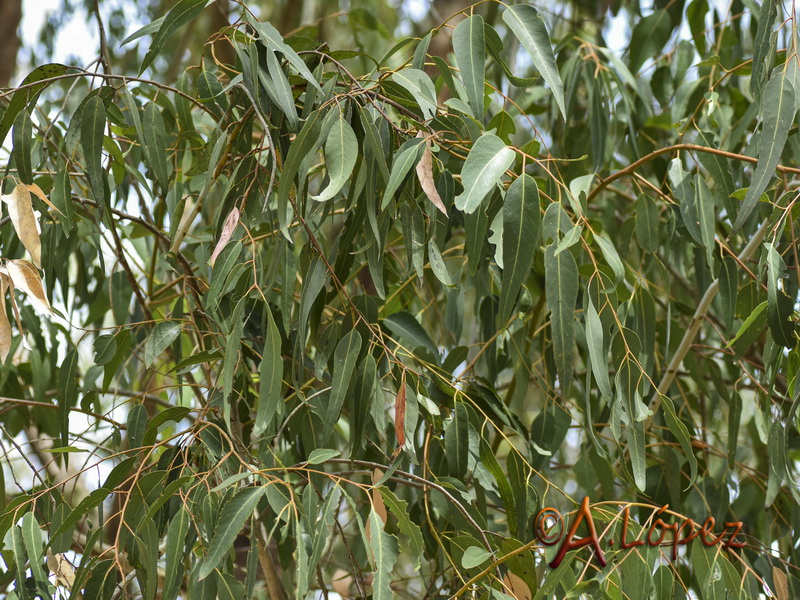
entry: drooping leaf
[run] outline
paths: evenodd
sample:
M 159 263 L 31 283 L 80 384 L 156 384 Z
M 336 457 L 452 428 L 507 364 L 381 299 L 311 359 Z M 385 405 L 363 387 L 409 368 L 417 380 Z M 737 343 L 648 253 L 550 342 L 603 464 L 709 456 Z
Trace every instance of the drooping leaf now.
M 146 342 L 144 352 L 144 361 L 146 366 L 151 366 L 159 355 L 170 346 L 180 333 L 182 327 L 178 323 L 171 321 L 162 321 L 156 324 Z
M 732 233 L 740 230 L 751 214 L 763 192 L 767 189 L 778 164 L 796 113 L 795 92 L 790 78 L 780 71 L 768 81 L 763 93 L 761 113 L 762 128 L 758 146 L 758 162 L 745 198 L 738 212 Z
M 37 268 L 41 268 L 41 243 L 36 218 L 33 211 L 30 194 L 26 186 L 18 184 L 9 195 L 0 194 L 0 199 L 8 208 L 9 215 L 17 235 L 25 248 L 30 254 L 33 263 Z
M 512 184 L 506 193 L 503 205 L 503 235 L 502 239 L 503 257 L 503 274 L 498 313 L 498 325 L 502 326 L 508 319 L 523 283 L 527 279 L 532 266 L 541 227 L 541 217 L 539 203 L 539 191 L 534 178 L 522 173 Z
M 166 42 L 175 31 L 190 21 L 197 17 L 204 7 L 212 2 L 209 0 L 180 0 L 167 14 L 154 36 L 149 49 L 138 72 L 142 74 L 161 52 Z
M 455 204 L 458 209 L 468 214 L 475 212 L 486 196 L 513 162 L 515 156 L 514 151 L 509 148 L 495 135 L 491 133 L 484 133 L 474 144 L 463 166 L 461 175 L 464 192 L 455 198 Z
M 462 77 L 467 93 L 468 102 L 474 116 L 478 119 L 482 119 L 484 112 L 485 45 L 484 19 L 479 15 L 475 15 L 463 20 L 456 26 L 452 40 L 456 63 Z
M 265 488 L 261 486 L 255 486 L 242 489 L 222 508 L 208 551 L 199 568 L 198 579 L 202 580 L 211 574 L 231 548 L 236 537 L 242 529 L 248 519 L 252 516 L 259 501 L 264 494 Z
M 544 21 L 536 9 L 529 5 L 519 4 L 510 6 L 503 12 L 503 19 L 513 32 L 531 56 L 534 64 L 550 87 L 562 115 L 566 121 L 566 112 L 562 80 L 557 67 L 550 39 L 545 26 Z
M 315 201 L 323 202 L 333 198 L 344 186 L 353 170 L 358 154 L 358 143 L 351 126 L 340 112 L 339 118 L 333 126 L 325 144 L 325 155 L 329 181 L 328 186 L 317 195 L 312 197 Z
M 393 569 L 397 558 L 398 548 L 396 538 L 384 531 L 384 523 L 375 511 L 371 509 L 369 517 L 370 530 L 369 545 L 371 560 L 374 566 L 373 591 L 373 599 L 378 600 L 391 600 L 395 597 L 391 587 Z
M 545 249 L 545 266 L 547 307 L 551 314 L 551 328 L 556 365 L 560 380 L 560 389 L 562 394 L 566 395 L 570 389 L 574 367 L 574 330 L 575 308 L 578 290 L 578 272 L 574 257 L 568 250 L 555 255 L 556 246 L 552 244 Z

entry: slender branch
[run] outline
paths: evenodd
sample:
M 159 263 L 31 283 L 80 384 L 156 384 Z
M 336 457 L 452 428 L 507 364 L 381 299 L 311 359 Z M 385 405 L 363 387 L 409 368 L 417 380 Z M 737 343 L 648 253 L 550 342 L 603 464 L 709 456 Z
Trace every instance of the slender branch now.
M 677 144 L 658 149 L 643 157 L 617 172 L 602 180 L 589 194 L 587 198 L 587 203 L 591 201 L 603 189 L 611 183 L 625 176 L 630 174 L 643 164 L 661 155 L 681 150 L 687 150 L 712 154 L 731 159 L 754 163 L 758 162 L 757 158 L 752 157 L 716 149 L 694 144 Z M 780 172 L 800 175 L 800 169 L 778 165 L 775 169 Z
M 709 286 L 700 301 L 692 318 L 692 322 L 686 331 L 667 368 L 650 402 L 650 409 L 653 413 L 648 419 L 646 425 L 650 424 L 661 403 L 661 396 L 666 394 L 674 380 L 684 358 L 691 348 L 704 318 L 712 302 L 719 290 L 719 280 L 715 279 Z M 769 227 L 769 221 L 765 221 L 756 232 L 742 251 L 738 256 L 738 261 L 743 262 L 751 258 L 761 244 Z

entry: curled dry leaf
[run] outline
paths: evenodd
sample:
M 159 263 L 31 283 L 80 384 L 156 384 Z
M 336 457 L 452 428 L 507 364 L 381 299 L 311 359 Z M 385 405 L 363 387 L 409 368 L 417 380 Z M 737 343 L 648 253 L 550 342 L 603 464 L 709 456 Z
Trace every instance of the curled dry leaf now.
M 387 521 L 387 512 L 382 495 L 378 487 L 373 487 L 372 494 L 373 507 L 375 511 L 384 523 L 384 525 Z M 373 486 L 377 484 L 385 474 L 381 469 L 375 468 L 372 474 L 372 480 Z
M 30 193 L 25 185 L 19 183 L 9 195 L 0 194 L 0 199 L 8 205 L 9 214 L 13 225 L 18 237 L 30 254 L 35 267 L 41 267 L 41 245 L 39 233 L 31 202 Z
M 47 553 L 47 564 L 50 572 L 56 576 L 57 583 L 71 590 L 75 581 L 74 569 L 67 559 L 60 553 L 53 555 L 48 548 Z
M 346 571 L 342 569 L 338 569 L 333 573 L 331 585 L 334 591 L 344 598 L 347 598 L 351 596 L 350 591 L 351 584 L 353 583 L 353 577 Z
M 395 431 L 399 449 L 405 445 L 405 432 L 404 428 L 405 424 L 406 398 L 405 382 L 403 377 L 396 397 L 395 408 Z
M 787 577 L 783 570 L 773 565 L 773 580 L 775 587 L 775 594 L 778 600 L 789 600 L 789 590 Z
M 531 600 L 532 596 L 530 589 L 524 580 L 513 573 L 509 572 L 503 577 L 504 592 L 517 600 Z
M 416 167 L 416 172 L 422 188 L 426 195 L 433 204 L 438 209 L 447 217 L 447 210 L 443 203 L 436 187 L 433 175 L 433 168 L 432 153 L 430 149 L 430 140 L 426 140 L 425 145 L 426 146 L 422 156 Z M 420 131 L 417 137 L 424 137 L 424 133 Z
M 238 209 L 234 207 L 226 219 L 219 239 L 209 260 L 209 265 L 213 266 L 218 256 L 230 240 L 231 237 L 238 223 L 240 214 Z
M 26 292 L 33 305 L 38 311 L 51 315 L 53 314 L 45 293 L 41 279 L 37 270 L 28 260 L 8 260 L 5 265 L 7 273 L 13 283 L 14 287 L 19 288 Z
M 0 274 L 0 361 L 5 362 L 10 351 L 12 338 L 11 335 L 11 328 L 6 309 L 5 299 L 6 291 L 9 287 L 9 280 L 7 276 Z
M 32 184 L 26 185 L 27 189 L 38 197 L 53 210 L 57 211 L 58 213 L 63 215 L 62 211 L 58 209 L 55 205 L 51 203 L 39 186 L 34 183 Z

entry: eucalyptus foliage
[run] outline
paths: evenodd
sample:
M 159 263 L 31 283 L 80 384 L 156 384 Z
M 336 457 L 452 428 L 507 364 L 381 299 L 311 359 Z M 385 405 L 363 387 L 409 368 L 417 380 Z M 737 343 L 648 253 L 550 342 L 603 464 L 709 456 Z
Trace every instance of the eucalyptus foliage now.
M 321 21 L 284 33 L 245 6 L 206 46 L 189 47 L 190 66 L 164 51 L 209 9 L 205 0 L 182 0 L 124 42 L 141 47 L 137 69 L 116 71 L 116 47 L 102 55 L 93 71 L 50 62 L 33 69 L 16 88 L 0 92 L 0 143 L 5 149 L 0 254 L 0 425 L 5 493 L 0 500 L 0 586 L 6 598 L 213 598 L 404 597 L 676 599 L 798 598 L 798 383 L 797 128 L 800 86 L 797 21 L 793 3 L 733 0 L 727 13 L 706 0 L 609 4 L 632 25 L 626 49 L 610 49 L 579 1 L 557 16 L 543 5 L 478 3 L 421 36 L 395 39 L 366 5 L 324 21 L 355 36 L 350 47 L 324 44 Z M 588 546 L 553 562 L 560 546 L 541 543 L 537 513 L 547 507 L 573 517 L 586 496 L 606 561 Z M 674 547 L 669 524 L 742 522 L 741 549 L 692 541 Z M 662 546 L 619 547 L 624 523 L 629 541 L 665 533 Z M 433 41 L 452 36 L 447 56 L 432 53 Z M 234 63 L 221 62 L 215 49 L 225 46 Z

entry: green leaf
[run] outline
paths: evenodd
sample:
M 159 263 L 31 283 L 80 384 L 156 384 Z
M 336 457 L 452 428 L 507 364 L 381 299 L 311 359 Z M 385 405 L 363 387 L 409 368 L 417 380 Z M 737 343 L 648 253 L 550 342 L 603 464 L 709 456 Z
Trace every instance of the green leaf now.
M 455 285 L 440 251 L 435 241 L 432 237 L 428 244 L 428 251 L 431 268 L 435 276 L 443 285 L 451 287 Z
M 519 4 L 508 7 L 503 13 L 503 19 L 531 56 L 534 64 L 550 87 L 562 115 L 566 121 L 566 111 L 564 97 L 563 84 L 556 63 L 550 39 L 545 26 L 544 21 L 536 9 L 528 5 Z
M 587 309 L 585 313 L 585 334 L 591 362 L 592 373 L 603 397 L 609 405 L 613 398 L 609 379 L 608 370 L 607 352 L 605 350 L 603 325 L 590 297 L 589 296 Z
M 406 89 L 414 98 L 419 105 L 425 119 L 427 120 L 436 116 L 437 109 L 436 92 L 434 85 L 427 73 L 421 70 L 413 68 L 407 68 L 398 71 L 393 74 L 391 79 Z
M 155 102 L 151 102 L 145 107 L 143 125 L 144 142 L 143 146 L 146 160 L 153 171 L 162 190 L 168 190 L 169 174 L 166 152 L 167 146 L 164 121 Z
M 444 444 L 450 475 L 460 479 L 466 476 L 468 469 L 469 437 L 469 417 L 465 405 L 461 402 L 456 402 L 451 420 L 445 425 L 444 438 Z
M 236 537 L 242 529 L 247 521 L 253 514 L 257 505 L 264 493 L 265 488 L 260 486 L 246 488 L 237 493 L 222 509 L 206 556 L 199 568 L 198 577 L 201 581 L 211 574 L 231 548 Z
M 432 357 L 438 357 L 439 353 L 437 348 L 428 334 L 411 314 L 403 311 L 392 314 L 384 319 L 384 323 L 390 330 L 393 334 L 397 335 L 408 350 L 413 350 L 420 346 L 424 347 Z
M 269 427 L 273 420 L 282 411 L 281 396 L 283 371 L 283 362 L 281 354 L 281 337 L 268 305 L 265 309 L 267 313 L 267 328 L 263 352 L 259 370 L 259 401 L 253 433 L 254 436 L 259 436 Z
M 630 70 L 636 75 L 647 60 L 655 57 L 664 47 L 671 35 L 672 29 L 669 13 L 665 10 L 661 9 L 641 19 L 633 29 L 630 42 Z
M 734 348 L 737 356 L 741 356 L 753 342 L 761 332 L 766 322 L 766 316 L 765 312 L 768 305 L 768 301 L 764 301 L 754 308 L 749 316 L 742 324 L 733 339 L 731 339 L 727 346 Z
M 146 408 L 143 404 L 139 403 L 132 406 L 129 411 L 127 417 L 127 423 L 128 437 L 131 448 L 137 448 L 141 447 L 147 427 L 147 423 L 148 417 Z
M 452 41 L 456 64 L 461 74 L 466 89 L 468 102 L 474 116 L 480 120 L 484 114 L 484 91 L 485 69 L 485 40 L 484 21 L 480 15 L 475 15 L 461 21 L 456 27 L 452 37 Z
M 464 192 L 455 198 L 456 208 L 468 214 L 475 212 L 485 197 L 494 187 L 501 177 L 514 161 L 515 155 L 514 151 L 506 146 L 499 137 L 491 133 L 484 133 L 474 144 L 464 164 L 461 174 Z
M 571 384 L 574 366 L 574 330 L 575 308 L 578 290 L 578 272 L 575 260 L 568 250 L 555 255 L 555 245 L 551 244 L 545 250 L 545 271 L 547 306 L 551 314 L 551 326 L 556 366 L 560 379 L 560 390 L 563 397 L 568 394 Z
M 159 355 L 171 345 L 181 332 L 181 325 L 172 321 L 161 321 L 155 325 L 145 344 L 144 355 L 144 360 L 145 366 L 151 366 Z
M 689 481 L 687 485 L 683 490 L 686 491 L 691 488 L 696 480 L 698 471 L 698 467 L 696 458 L 694 454 L 688 429 L 681 420 L 678 419 L 673 403 L 668 397 L 662 395 L 661 398 L 667 425 L 672 433 L 678 441 L 689 463 L 691 472 Z
M 381 204 L 381 210 L 385 209 L 414 165 L 418 162 L 424 150 L 424 144 L 422 140 L 401 148 L 395 155 L 393 159 L 391 172 Z
M 659 246 L 659 216 L 657 207 L 655 201 L 649 196 L 643 194 L 639 196 L 636 205 L 635 219 L 636 229 L 636 236 L 639 246 L 644 250 L 651 253 L 656 252 Z
M 370 529 L 369 546 L 374 567 L 373 590 L 373 600 L 393 600 L 395 596 L 391 588 L 392 572 L 398 553 L 396 538 L 384 532 L 384 524 L 380 516 L 372 509 L 369 516 Z
M 299 119 L 298 117 L 291 86 L 274 52 L 269 50 L 266 53 L 269 77 L 263 70 L 259 70 L 259 75 L 270 97 L 277 105 L 287 118 L 289 122 L 289 127 L 291 131 L 296 131 L 299 126 Z
M 284 41 L 278 30 L 273 27 L 270 23 L 257 21 L 249 11 L 245 11 L 246 20 L 251 24 L 267 44 L 271 48 L 281 53 L 303 78 L 314 87 L 321 92 L 322 88 L 309 70 L 302 58 L 288 45 Z
M 86 164 L 86 169 L 93 194 L 98 206 L 102 207 L 106 206 L 104 172 L 102 166 L 102 155 L 104 131 L 106 124 L 106 110 L 103 101 L 99 95 L 93 95 L 88 100 L 83 108 L 81 116 L 81 142 Z
M 318 110 L 311 113 L 289 148 L 285 158 L 278 186 L 278 218 L 286 220 L 286 208 L 290 190 L 299 171 L 302 163 L 319 141 L 322 125 L 322 111 Z
M 341 412 L 362 344 L 362 337 L 356 329 L 352 329 L 337 344 L 334 354 L 333 380 L 323 429 L 322 439 L 326 441 L 332 432 Z
M 424 543 L 421 531 L 417 524 L 411 517 L 409 513 L 408 504 L 405 500 L 400 499 L 390 490 L 386 486 L 381 486 L 379 490 L 386 506 L 389 512 L 394 515 L 397 520 L 399 530 L 402 535 L 401 539 L 402 543 L 408 546 L 408 551 L 407 555 L 410 557 L 415 568 L 419 568 L 420 562 L 424 552 Z
M 763 93 L 761 109 L 762 128 L 758 146 L 758 162 L 744 201 L 740 208 L 731 235 L 741 229 L 751 214 L 763 192 L 767 189 L 777 167 L 796 113 L 795 92 L 790 79 L 783 72 L 779 72 L 768 81 Z
M 465 550 L 461 560 L 462 566 L 466 569 L 471 569 L 480 566 L 492 557 L 492 552 L 478 546 L 470 546 Z
M 167 14 L 157 32 L 154 36 L 149 49 L 140 67 L 139 74 L 143 73 L 147 68 L 160 53 L 169 37 L 178 29 L 190 21 L 197 17 L 202 10 L 206 5 L 210 4 L 212 0 L 180 0 Z
M 32 121 L 30 115 L 27 111 L 21 111 L 14 122 L 12 135 L 13 145 L 13 155 L 18 174 L 23 183 L 29 184 L 33 183 L 33 179 L 31 159 L 31 155 L 33 143 L 33 132 Z
M 340 455 L 341 453 L 337 450 L 319 448 L 312 451 L 305 462 L 309 465 L 321 464 L 330 459 Z
M 788 348 L 793 348 L 797 341 L 794 334 L 796 327 L 795 322 L 791 320 L 794 314 L 794 302 L 777 283 L 786 276 L 786 266 L 782 257 L 773 244 L 769 242 L 765 244 L 767 271 L 767 321 L 775 341 Z
M 70 67 L 56 63 L 50 63 L 38 67 L 29 73 L 20 84 L 21 89 L 15 91 L 0 121 L 0 147 L 4 143 L 6 137 L 19 113 L 28 106 L 30 111 L 43 90 L 52 83 L 52 79 L 66 74 Z M 37 82 L 42 82 L 36 85 L 29 85 Z
M 358 142 L 352 129 L 342 113 L 329 133 L 325 146 L 325 154 L 326 164 L 329 180 L 328 186 L 317 196 L 311 196 L 315 201 L 323 202 L 333 198 L 341 189 L 347 181 L 352 171 L 359 153 Z
M 230 408 L 232 402 L 228 400 L 230 395 L 233 390 L 233 382 L 235 373 L 239 360 L 239 353 L 241 340 L 243 334 L 244 306 L 246 301 L 243 297 L 232 311 L 230 331 L 226 337 L 226 344 L 222 367 L 222 390 L 226 424 L 229 423 Z
M 59 370 L 58 386 L 59 394 L 59 416 L 61 440 L 61 446 L 65 447 L 69 445 L 69 415 L 71 408 L 77 405 L 78 387 L 77 383 L 78 371 L 77 365 L 79 356 L 77 350 L 73 349 L 66 356 Z
M 502 327 L 510 316 L 522 285 L 527 279 L 531 269 L 541 229 L 541 217 L 539 203 L 539 191 L 534 178 L 522 173 L 512 184 L 505 195 L 502 212 L 503 226 L 502 246 L 503 250 L 503 269 L 502 282 L 497 320 L 498 327 Z

